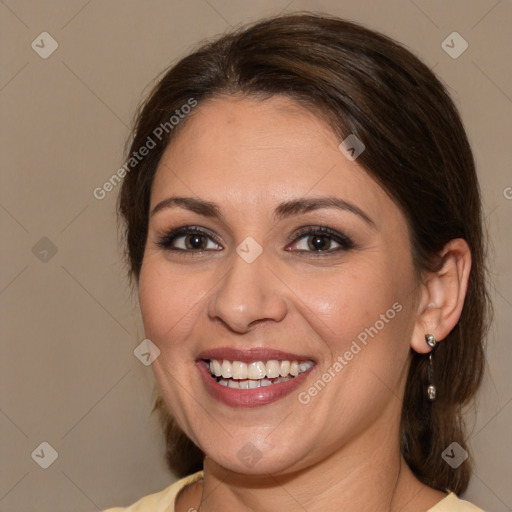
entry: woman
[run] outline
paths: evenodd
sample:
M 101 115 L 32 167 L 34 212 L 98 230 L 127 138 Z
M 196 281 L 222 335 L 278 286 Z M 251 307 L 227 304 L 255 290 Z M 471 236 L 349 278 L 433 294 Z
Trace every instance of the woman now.
M 156 404 L 165 428 L 168 466 L 183 480 L 121 511 L 340 511 L 479 511 L 476 507 L 456 497 L 469 485 L 470 469 L 461 414 L 481 383 L 488 303 L 484 275 L 484 248 L 479 191 L 472 154 L 456 108 L 433 73 L 408 51 L 387 37 L 340 19 L 307 14 L 272 18 L 207 43 L 172 67 L 159 82 L 138 115 L 118 207 L 125 224 L 129 272 L 136 283 L 153 370 L 161 392 Z

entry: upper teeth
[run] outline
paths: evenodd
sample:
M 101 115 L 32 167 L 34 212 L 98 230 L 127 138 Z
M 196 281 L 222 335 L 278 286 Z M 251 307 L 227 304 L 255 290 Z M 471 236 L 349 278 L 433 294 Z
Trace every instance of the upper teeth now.
M 235 379 L 240 380 L 248 379 L 257 380 L 267 378 L 285 377 L 289 375 L 294 377 L 306 371 L 313 366 L 314 362 L 308 361 L 299 363 L 298 361 L 286 361 L 270 360 L 266 362 L 260 361 L 255 361 L 248 363 L 237 361 L 231 362 L 223 359 L 222 363 L 215 359 L 211 359 L 209 365 L 211 374 L 218 377 Z

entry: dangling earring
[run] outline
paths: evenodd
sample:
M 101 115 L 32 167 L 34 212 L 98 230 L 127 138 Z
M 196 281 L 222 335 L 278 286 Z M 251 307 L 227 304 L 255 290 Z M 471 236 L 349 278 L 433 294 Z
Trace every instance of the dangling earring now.
M 435 350 L 438 346 L 438 342 L 433 334 L 425 334 L 425 340 L 427 344 L 431 349 L 431 351 L 429 354 L 429 361 L 427 371 L 427 397 L 430 401 L 434 401 L 436 398 L 437 390 L 435 385 L 433 382 L 434 379 L 433 374 L 433 359 L 432 357 Z

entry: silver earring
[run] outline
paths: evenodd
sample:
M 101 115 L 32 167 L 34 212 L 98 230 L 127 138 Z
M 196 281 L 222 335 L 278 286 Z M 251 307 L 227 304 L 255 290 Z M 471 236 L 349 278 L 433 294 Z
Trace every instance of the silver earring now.
M 431 401 L 435 401 L 437 393 L 437 389 L 433 381 L 433 354 L 438 345 L 438 342 L 433 334 L 425 334 L 425 340 L 427 344 L 431 349 L 429 356 L 429 361 L 427 371 L 427 398 Z

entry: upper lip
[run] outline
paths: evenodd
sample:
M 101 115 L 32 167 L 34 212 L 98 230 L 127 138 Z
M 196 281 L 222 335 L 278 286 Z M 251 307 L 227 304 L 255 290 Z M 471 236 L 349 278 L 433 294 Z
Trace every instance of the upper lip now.
M 238 361 L 248 363 L 255 361 L 284 360 L 303 362 L 306 361 L 314 361 L 311 357 L 263 347 L 254 347 L 242 349 L 238 349 L 231 347 L 220 347 L 207 350 L 200 353 L 197 358 L 199 360 L 210 360 L 214 359 L 219 360 Z

